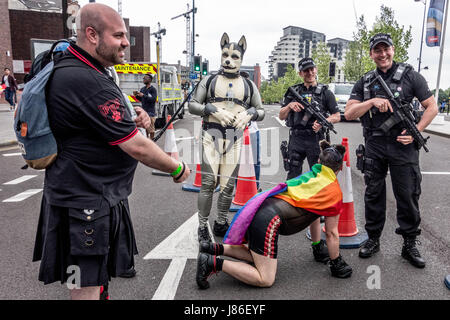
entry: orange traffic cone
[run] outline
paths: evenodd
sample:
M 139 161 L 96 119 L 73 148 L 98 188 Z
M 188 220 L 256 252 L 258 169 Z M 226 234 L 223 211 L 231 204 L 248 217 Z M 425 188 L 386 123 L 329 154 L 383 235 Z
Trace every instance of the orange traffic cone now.
M 343 170 L 338 173 L 338 179 L 343 195 L 343 209 L 340 215 L 338 226 L 339 235 L 340 237 L 340 248 L 359 248 L 368 238 L 367 234 L 360 234 L 356 226 L 354 204 L 352 186 L 351 171 L 349 153 L 348 138 L 343 137 L 342 144 L 346 149 L 346 152 L 344 156 L 344 161 Z
M 173 124 L 171 123 L 168 127 L 165 133 L 165 138 L 164 151 L 170 156 L 178 161 L 179 159 L 178 149 L 177 148 L 175 136 Z M 155 169 L 151 173 L 155 175 L 166 176 L 170 176 L 170 174 Z M 167 117 L 167 122 L 170 121 L 171 117 L 169 114 Z
M 240 165 L 238 174 L 238 178 L 235 195 L 231 205 L 229 211 L 233 212 L 237 211 L 250 199 L 257 193 L 257 188 L 254 164 L 251 145 L 250 140 L 250 135 L 247 127 L 244 131 L 244 136 L 242 150 L 241 149 Z
M 182 185 L 182 189 L 183 191 L 194 192 L 200 192 L 201 187 L 202 183 L 202 177 L 201 166 L 200 161 L 201 157 L 199 145 L 198 137 L 194 137 L 194 157 L 195 155 L 194 163 L 196 163 L 196 172 L 194 181 L 193 183 L 191 178 L 188 179 L 188 182 L 184 182 Z M 216 192 L 220 191 L 220 186 L 216 186 L 218 187 L 215 189 L 215 193 Z

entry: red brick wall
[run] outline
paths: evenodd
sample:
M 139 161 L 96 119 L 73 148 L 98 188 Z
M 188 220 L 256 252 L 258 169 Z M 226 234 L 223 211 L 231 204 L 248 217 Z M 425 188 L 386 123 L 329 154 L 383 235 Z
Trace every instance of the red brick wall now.
M 62 14 L 58 13 L 40 12 L 17 10 L 9 10 L 9 15 L 11 34 L 12 50 L 14 54 L 14 60 L 31 60 L 31 48 L 30 39 L 34 38 L 39 39 L 43 39 L 58 40 L 64 38 L 63 23 L 63 19 Z M 24 74 L 14 74 L 19 83 L 23 83 Z
M 12 70 L 12 58 L 11 35 L 9 25 L 10 23 L 8 11 L 8 1 L 0 1 L 0 60 L 0 73 L 3 74 L 3 70 L 6 66 Z M 10 56 L 7 56 L 7 51 L 10 51 Z
M 30 38 L 57 40 L 64 37 L 63 26 L 63 19 L 62 14 L 58 13 L 39 12 L 16 10 L 9 10 L 10 23 L 11 29 L 12 47 L 15 60 L 31 60 Z
M 130 61 L 150 62 L 150 27 L 136 27 L 130 26 L 130 39 L 133 35 L 135 38 L 135 46 L 130 46 Z

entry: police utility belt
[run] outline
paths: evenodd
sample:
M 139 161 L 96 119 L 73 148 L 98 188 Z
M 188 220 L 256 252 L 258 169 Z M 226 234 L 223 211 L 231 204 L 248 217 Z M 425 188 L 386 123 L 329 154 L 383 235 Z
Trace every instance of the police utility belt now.
M 303 129 L 295 128 L 291 128 L 290 130 L 290 134 L 294 136 L 310 136 L 318 134 L 311 129 Z

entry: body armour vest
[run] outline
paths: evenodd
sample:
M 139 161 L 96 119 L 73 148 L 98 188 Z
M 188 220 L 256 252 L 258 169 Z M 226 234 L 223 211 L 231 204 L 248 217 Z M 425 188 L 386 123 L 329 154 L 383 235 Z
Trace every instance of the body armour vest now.
M 364 86 L 364 101 L 374 98 L 381 98 L 388 99 L 388 96 L 381 85 L 377 81 L 373 81 L 377 74 L 378 70 L 371 70 L 363 76 Z M 390 74 L 388 78 L 384 79 L 387 85 L 394 95 L 399 94 L 402 101 L 404 98 L 402 87 L 402 81 L 405 74 L 413 68 L 409 65 L 404 63 L 398 63 L 395 71 Z M 365 128 L 376 129 L 380 127 L 387 119 L 391 117 L 391 112 L 378 112 L 377 107 L 373 107 L 360 118 L 362 126 Z
M 303 110 L 299 112 L 289 112 L 288 117 L 286 120 L 286 127 L 302 129 L 307 128 L 311 128 L 313 124 L 316 119 L 313 117 L 308 117 L 307 112 Z M 293 86 L 294 90 L 306 98 L 310 103 L 313 98 L 319 105 L 320 109 L 322 113 L 324 113 L 323 100 L 323 93 L 328 87 L 322 84 L 318 84 L 316 88 L 313 92 L 303 92 L 301 84 Z M 294 99 L 288 92 L 285 96 L 285 101 L 290 98 L 292 102 Z

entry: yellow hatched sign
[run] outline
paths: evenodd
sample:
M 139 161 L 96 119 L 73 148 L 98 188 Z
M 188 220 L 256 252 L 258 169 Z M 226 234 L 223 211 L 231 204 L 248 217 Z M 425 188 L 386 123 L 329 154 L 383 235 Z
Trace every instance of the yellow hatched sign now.
M 156 74 L 157 72 L 157 65 L 155 64 L 119 64 L 114 66 L 115 69 L 117 73 L 130 74 Z

